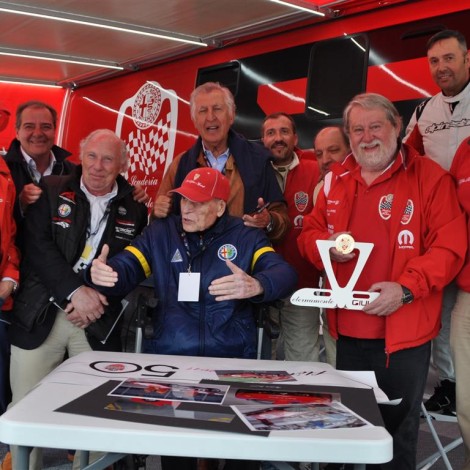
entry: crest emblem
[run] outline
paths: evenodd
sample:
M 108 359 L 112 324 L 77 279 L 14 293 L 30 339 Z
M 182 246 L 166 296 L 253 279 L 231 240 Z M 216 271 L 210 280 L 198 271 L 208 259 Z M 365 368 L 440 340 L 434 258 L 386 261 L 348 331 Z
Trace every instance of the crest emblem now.
M 379 202 L 379 206 L 378 208 L 380 217 L 384 220 L 389 220 L 391 216 L 391 212 L 393 200 L 393 194 L 387 194 L 389 195 L 382 196 Z
M 150 83 L 148 83 L 141 87 L 136 96 L 132 109 L 132 115 L 134 123 L 139 129 L 145 129 L 149 127 L 153 124 L 160 112 L 162 103 L 161 90 Z
M 141 184 L 149 196 L 149 201 L 153 200 L 163 175 L 173 159 L 178 117 L 178 100 L 176 92 L 163 88 L 158 82 L 148 81 L 140 87 L 134 95 L 124 100 L 118 110 L 115 133 L 127 144 L 129 159 L 129 166 L 124 176 L 132 185 Z
M 70 205 L 66 204 L 61 204 L 58 208 L 58 215 L 61 217 L 66 217 L 71 214 L 71 209 Z
M 401 221 L 401 222 L 404 226 L 410 222 L 414 212 L 414 204 L 412 200 L 408 198 L 407 203 Z
M 306 208 L 308 203 L 309 197 L 307 193 L 303 191 L 300 191 L 294 194 L 294 202 L 296 207 L 299 212 L 303 212 Z
M 218 250 L 218 257 L 223 261 L 228 260 L 233 261 L 237 256 L 237 250 L 235 246 L 231 244 L 223 244 Z

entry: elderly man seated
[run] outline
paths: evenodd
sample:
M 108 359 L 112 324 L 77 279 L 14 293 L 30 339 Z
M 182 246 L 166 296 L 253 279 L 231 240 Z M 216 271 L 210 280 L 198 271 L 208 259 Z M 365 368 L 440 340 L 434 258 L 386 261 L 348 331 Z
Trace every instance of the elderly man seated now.
M 154 318 L 155 336 L 144 344 L 144 351 L 149 353 L 251 358 L 256 356 L 256 335 L 253 308 L 256 303 L 272 301 L 288 294 L 295 284 L 296 276 L 294 269 L 276 254 L 263 230 L 245 226 L 240 218 L 230 216 L 225 209 L 230 190 L 229 181 L 219 172 L 211 168 L 199 168 L 190 172 L 180 187 L 172 191 L 181 195 L 181 215 L 156 220 L 122 252 L 106 262 L 107 247 L 92 264 L 91 279 L 95 286 L 101 286 L 100 291 L 107 294 L 129 292 L 147 277 L 152 276 L 159 303 Z
M 296 284 L 295 270 L 275 252 L 263 230 L 245 226 L 242 219 L 230 216 L 225 208 L 230 191 L 229 180 L 215 169 L 205 167 L 193 170 L 187 175 L 181 186 L 173 191 L 181 195 L 181 215 L 156 220 L 122 252 L 107 261 L 107 249 L 94 261 L 91 270 L 91 281 L 105 294 L 129 292 L 147 277 L 152 276 L 159 303 L 154 316 L 154 337 L 144 343 L 144 351 L 149 353 L 221 357 L 254 358 L 256 351 L 256 329 L 253 309 L 256 303 L 270 301 L 287 296 Z M 162 469 L 196 469 L 196 458 L 162 457 Z M 258 468 L 259 464 L 252 462 L 227 461 L 225 468 Z

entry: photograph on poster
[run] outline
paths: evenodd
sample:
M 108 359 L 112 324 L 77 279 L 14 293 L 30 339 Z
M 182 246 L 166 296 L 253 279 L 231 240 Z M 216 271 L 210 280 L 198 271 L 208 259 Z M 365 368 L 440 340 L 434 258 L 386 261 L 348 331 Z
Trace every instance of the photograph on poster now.
M 214 370 L 220 380 L 225 381 L 229 381 L 253 383 L 263 383 L 286 382 L 295 382 L 296 380 L 291 374 L 286 371 L 274 371 L 252 370 Z
M 340 393 L 334 393 L 319 392 L 303 391 L 271 390 L 264 389 L 260 390 L 254 389 L 245 389 L 237 389 L 234 395 L 237 400 L 244 400 L 267 404 L 279 405 L 284 404 L 300 404 L 313 403 L 328 404 L 334 401 L 340 401 Z
M 292 405 L 261 407 L 256 405 L 234 406 L 232 408 L 247 426 L 253 431 L 273 431 L 325 429 L 348 428 L 355 428 L 359 427 L 372 426 L 371 424 L 340 403 L 334 402 L 329 404 L 312 404 Z
M 105 410 L 128 413 L 141 414 L 161 417 L 196 420 L 203 421 L 225 423 L 231 423 L 235 416 L 231 413 L 225 411 L 231 411 L 227 408 L 217 407 L 207 407 L 203 410 L 193 410 L 183 409 L 180 401 L 168 401 L 138 398 L 123 398 L 114 401 L 105 406 Z
M 127 379 L 120 383 L 110 394 L 112 396 L 132 398 L 144 398 L 150 400 L 157 400 L 195 402 L 200 402 L 218 404 L 222 403 L 229 387 L 225 385 L 219 385 L 215 386 L 207 385 L 190 384 L 175 382 L 166 382 L 161 380 L 143 379 L 136 380 L 134 379 Z
M 373 390 L 364 388 L 302 384 L 288 374 L 282 373 L 289 383 L 273 382 L 260 382 L 200 380 L 174 380 L 152 377 L 130 377 L 107 381 L 60 407 L 55 411 L 116 420 L 166 426 L 241 433 L 255 433 L 259 436 L 268 436 L 273 430 L 306 430 L 364 426 L 371 422 L 374 426 L 383 426 Z M 230 368 L 226 376 L 242 372 L 251 378 L 255 376 L 263 377 L 265 371 Z M 277 368 L 274 373 L 265 374 L 279 378 L 280 374 Z

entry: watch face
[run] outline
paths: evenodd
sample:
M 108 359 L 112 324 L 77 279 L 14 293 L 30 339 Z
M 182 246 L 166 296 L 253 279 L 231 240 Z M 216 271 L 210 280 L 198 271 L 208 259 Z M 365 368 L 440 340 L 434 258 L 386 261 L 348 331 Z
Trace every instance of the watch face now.
M 403 288 L 403 292 L 402 301 L 403 304 L 407 304 L 411 303 L 414 299 L 414 297 L 410 290 L 406 288 Z

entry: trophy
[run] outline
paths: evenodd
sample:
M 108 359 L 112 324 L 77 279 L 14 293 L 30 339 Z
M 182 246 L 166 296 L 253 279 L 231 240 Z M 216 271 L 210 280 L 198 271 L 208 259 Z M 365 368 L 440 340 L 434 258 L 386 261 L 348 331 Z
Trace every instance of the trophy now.
M 340 234 L 335 241 L 327 240 L 318 240 L 316 241 L 323 264 L 331 289 L 317 288 L 302 288 L 293 293 L 290 300 L 293 305 L 306 306 L 325 308 L 343 308 L 353 310 L 361 310 L 367 305 L 379 296 L 378 292 L 359 291 L 354 289 L 358 279 L 372 250 L 374 245 L 371 243 L 363 243 L 355 242 L 352 236 L 348 234 Z M 355 248 L 358 252 L 358 259 L 354 270 L 346 286 L 340 287 L 336 279 L 329 252 L 331 248 L 335 248 L 340 252 L 344 254 L 351 253 Z

